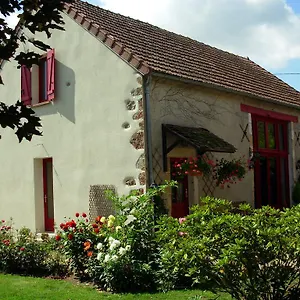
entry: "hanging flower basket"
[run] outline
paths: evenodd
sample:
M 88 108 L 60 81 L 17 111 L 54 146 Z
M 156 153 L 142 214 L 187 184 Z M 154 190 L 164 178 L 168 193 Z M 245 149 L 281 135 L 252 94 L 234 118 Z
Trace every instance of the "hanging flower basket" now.
M 200 156 L 196 157 L 192 157 L 187 159 L 179 159 L 173 164 L 172 169 L 172 174 L 173 178 L 178 178 L 178 179 L 182 178 L 187 175 L 196 176 L 200 176 L 207 175 L 211 172 L 214 165 L 213 161 L 209 160 L 204 156 Z
M 217 186 L 219 186 L 222 188 L 226 187 L 230 187 L 230 184 L 235 184 L 243 179 L 245 175 L 248 168 L 247 164 L 243 158 L 229 160 L 223 159 L 214 161 L 209 159 L 204 155 L 200 156 L 188 158 L 184 158 L 176 160 L 172 166 L 172 175 L 173 179 L 181 179 L 188 175 L 193 176 L 206 176 L 212 174 Z
M 222 158 L 221 160 L 217 160 L 214 169 L 213 173 L 213 177 L 216 182 L 216 185 L 221 187 L 222 188 L 226 187 L 224 186 L 230 187 L 229 184 L 235 184 L 239 181 L 243 181 L 242 180 L 245 176 L 247 168 L 247 163 L 242 160 L 241 158 L 239 159 L 234 159 L 230 161 Z

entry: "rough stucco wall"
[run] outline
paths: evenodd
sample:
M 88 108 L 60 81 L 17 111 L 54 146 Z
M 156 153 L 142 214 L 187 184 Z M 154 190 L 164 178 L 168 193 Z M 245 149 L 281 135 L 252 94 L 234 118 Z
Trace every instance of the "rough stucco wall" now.
M 161 124 L 166 123 L 185 126 L 198 127 L 204 127 L 233 145 L 237 148 L 237 152 L 233 154 L 221 154 L 213 153 L 214 158 L 237 158 L 245 155 L 245 159 L 249 159 L 249 147 L 252 147 L 252 139 L 251 120 L 249 114 L 240 111 L 240 104 L 242 103 L 266 109 L 293 115 L 300 115 L 298 110 L 268 103 L 233 94 L 206 88 L 189 84 L 185 84 L 160 78 L 155 78 L 152 83 L 151 92 L 151 109 L 153 137 L 153 145 L 154 167 L 157 182 L 170 178 L 170 172 L 162 173 L 162 151 Z M 229 199 L 233 201 L 244 201 L 253 204 L 254 196 L 254 178 L 253 171 L 250 170 L 243 181 L 224 189 L 216 188 L 212 188 L 214 196 Z M 190 188 L 197 199 L 205 194 L 203 190 L 205 186 L 203 178 L 193 178 L 194 183 Z M 294 139 L 291 143 L 291 174 L 294 178 L 294 172 L 295 158 L 292 158 L 294 151 L 296 157 L 300 158 L 300 144 L 296 148 Z M 248 141 L 245 137 L 242 142 L 243 132 L 241 126 L 244 130 L 249 123 L 247 133 Z M 181 156 L 190 157 L 189 150 L 181 149 Z M 172 151 L 167 157 L 179 156 L 178 151 L 175 155 Z M 289 135 L 289 139 L 293 138 L 294 133 L 290 130 Z M 170 209 L 170 198 L 167 204 Z M 291 186 L 294 179 L 291 180 Z
M 54 168 L 54 212 L 56 225 L 60 223 L 65 216 L 71 216 L 76 212 L 88 212 L 89 190 L 91 184 L 115 185 L 118 195 L 127 194 L 133 189 L 144 188 L 143 172 L 145 168 L 144 161 L 141 157 L 144 153 L 143 114 L 140 114 L 143 90 L 141 78 L 134 70 L 67 16 L 65 16 L 65 32 L 54 32 L 50 40 L 45 41 L 56 51 L 56 97 L 55 102 L 34 108 L 37 116 L 41 117 L 43 137 L 34 137 L 31 142 L 25 141 L 19 144 L 15 135 L 9 130 L 2 131 L 0 163 L 1 167 L 0 178 L 0 217 L 6 219 L 12 216 L 17 227 L 26 226 L 34 230 L 43 231 L 43 199 L 41 158 L 52 157 Z M 1 101 L 14 104 L 20 97 L 20 71 L 16 69 L 16 64 L 12 62 L 4 65 L 2 73 L 5 84 L 0 90 Z M 128 185 L 127 179 L 134 179 L 134 185 Z

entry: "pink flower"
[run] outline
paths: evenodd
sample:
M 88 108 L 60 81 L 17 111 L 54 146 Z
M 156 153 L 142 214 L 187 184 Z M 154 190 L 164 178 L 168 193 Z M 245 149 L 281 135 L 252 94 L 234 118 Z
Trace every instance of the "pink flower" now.
M 181 224 L 186 221 L 186 218 L 179 218 L 179 223 Z
M 181 230 L 178 234 L 180 235 L 178 236 L 184 236 L 188 234 L 185 232 L 181 232 Z
M 25 247 L 21 247 L 20 250 L 20 251 L 24 251 L 25 249 Z

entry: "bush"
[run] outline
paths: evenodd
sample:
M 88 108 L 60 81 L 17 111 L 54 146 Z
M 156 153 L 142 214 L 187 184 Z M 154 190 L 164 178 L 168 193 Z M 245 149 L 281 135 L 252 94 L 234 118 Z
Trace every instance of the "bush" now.
M 46 276 L 50 275 L 57 276 L 65 276 L 68 272 L 68 264 L 65 257 L 57 250 L 58 245 L 50 238 L 38 241 L 35 235 L 27 228 L 23 228 L 18 231 L 14 230 L 11 225 L 6 225 L 6 222 L 2 222 L 2 226 L 0 229 L 0 271 L 4 272 L 40 276 Z
M 161 220 L 158 227 L 157 237 L 160 244 L 160 266 L 163 274 L 171 274 L 160 281 L 163 288 L 176 288 L 182 285 L 189 286 L 198 286 L 205 285 L 211 288 L 218 288 L 230 293 L 236 299 L 296 299 L 300 298 L 299 277 L 300 258 L 299 254 L 300 244 L 299 228 L 300 206 L 281 211 L 267 207 L 260 209 L 252 209 L 247 205 L 242 205 L 236 210 L 229 201 L 209 198 L 202 199 L 203 205 L 194 207 L 191 214 L 181 224 L 166 218 Z

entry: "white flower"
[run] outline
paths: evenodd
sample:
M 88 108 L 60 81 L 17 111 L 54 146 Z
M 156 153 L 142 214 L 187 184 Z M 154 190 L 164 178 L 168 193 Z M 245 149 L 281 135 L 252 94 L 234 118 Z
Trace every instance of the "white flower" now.
M 117 255 L 112 255 L 112 258 L 110 258 L 114 261 L 115 261 L 119 258 L 118 257 Z
M 129 215 L 128 214 L 127 219 L 124 223 L 124 225 L 128 225 L 135 220 L 136 220 L 136 216 L 135 218 L 133 215 Z
M 108 262 L 110 259 L 110 255 L 108 254 L 106 254 L 104 260 L 104 262 Z
M 105 218 L 104 216 L 100 218 L 100 222 L 103 223 L 106 221 L 106 216 Z
M 122 247 L 120 247 L 119 252 L 120 255 L 124 255 L 126 253 L 126 249 Z
M 108 227 L 112 227 L 113 225 L 113 221 L 111 220 L 109 220 L 107 224 Z
M 131 248 L 130 244 L 129 246 L 128 244 L 125 248 L 126 251 L 129 251 Z
M 118 240 L 113 240 L 115 241 L 111 242 L 109 249 L 112 250 L 119 246 L 120 245 L 120 241 Z
M 97 256 L 97 260 L 101 260 L 101 259 L 103 255 L 102 251 L 101 253 L 100 251 Z
M 116 232 L 117 232 L 123 228 L 120 226 L 116 226 L 115 230 L 116 228 Z
M 114 222 L 115 221 L 115 217 L 112 215 L 111 214 L 108 218 L 108 220 Z
M 108 239 L 110 244 L 111 243 L 115 240 L 114 238 L 110 236 Z
M 98 251 L 99 250 L 103 248 L 103 244 L 102 243 L 98 243 L 97 246 Z

